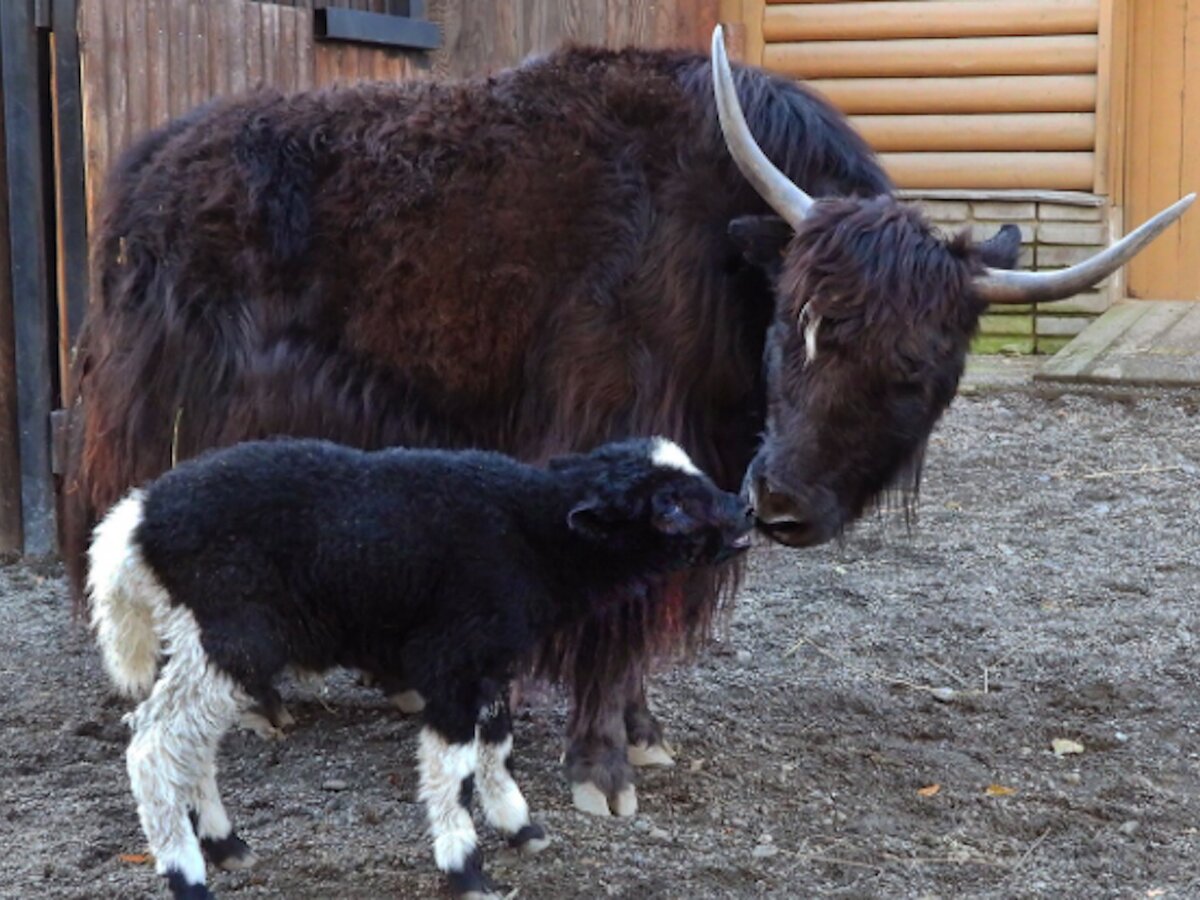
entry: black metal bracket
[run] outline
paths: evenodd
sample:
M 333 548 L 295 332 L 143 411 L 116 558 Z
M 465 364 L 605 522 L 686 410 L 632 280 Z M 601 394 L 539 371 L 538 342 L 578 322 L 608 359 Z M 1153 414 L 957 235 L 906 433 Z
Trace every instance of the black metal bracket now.
M 434 23 L 415 17 L 412 13 L 424 14 L 424 0 L 408 0 L 406 5 L 409 15 L 369 12 L 333 7 L 314 8 L 314 35 L 317 40 L 348 42 L 395 48 L 429 50 L 442 47 L 441 31 Z

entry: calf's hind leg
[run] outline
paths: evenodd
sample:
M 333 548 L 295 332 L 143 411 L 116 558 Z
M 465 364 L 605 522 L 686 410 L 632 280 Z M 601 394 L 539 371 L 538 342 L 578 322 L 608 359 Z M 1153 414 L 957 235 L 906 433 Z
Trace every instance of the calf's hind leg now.
M 216 780 L 216 745 L 212 744 L 207 749 L 204 762 L 204 775 L 196 793 L 193 820 L 193 826 L 200 843 L 202 853 L 208 861 L 222 869 L 231 871 L 249 868 L 257 862 L 257 858 L 250 848 L 235 832 L 221 801 Z
M 189 807 L 195 805 L 197 828 L 227 839 L 234 836 L 215 788 L 215 753 L 221 737 L 237 720 L 244 698 L 230 678 L 210 664 L 201 648 L 194 620 L 186 610 L 177 609 L 168 614 L 167 631 L 172 633 L 168 643 L 171 655 L 149 697 L 127 718 L 135 733 L 126 754 L 128 773 L 141 824 L 160 875 L 165 877 L 175 900 L 202 900 L 211 896 L 206 887 L 205 863 L 201 843 L 193 829 Z M 226 828 L 225 836 L 215 833 Z

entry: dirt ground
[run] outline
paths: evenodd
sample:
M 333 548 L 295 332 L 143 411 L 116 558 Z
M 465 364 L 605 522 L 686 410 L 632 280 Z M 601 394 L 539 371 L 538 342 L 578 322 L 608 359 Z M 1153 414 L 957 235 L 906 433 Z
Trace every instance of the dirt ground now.
M 565 709 L 550 693 L 517 722 L 517 777 L 556 843 L 534 860 L 516 858 L 480 823 L 491 873 L 521 898 L 878 897 L 1199 897 L 1200 886 L 1200 687 L 1195 658 L 1200 613 L 1200 396 L 1157 392 L 1068 395 L 1026 388 L 973 391 L 957 400 L 930 446 L 919 522 L 910 535 L 894 514 L 865 521 L 840 545 L 804 552 L 760 547 L 728 633 L 695 664 L 671 669 L 655 681 L 652 698 L 679 753 L 676 768 L 643 771 L 636 819 L 599 821 L 572 812 L 558 766 Z M 69 619 L 61 573 L 55 566 L 0 567 L 0 765 L 0 897 L 119 898 L 166 895 L 147 863 L 123 768 L 123 704 L 109 697 L 93 646 Z M 322 696 L 295 688 L 289 703 L 301 722 L 285 742 L 269 744 L 239 732 L 223 745 L 221 783 L 232 817 L 261 860 L 252 872 L 212 876 L 217 895 L 242 898 L 369 898 L 441 896 L 415 798 L 414 721 L 386 707 L 378 696 L 338 676 Z M 1075 741 L 1083 752 L 1055 756 L 1055 739 Z

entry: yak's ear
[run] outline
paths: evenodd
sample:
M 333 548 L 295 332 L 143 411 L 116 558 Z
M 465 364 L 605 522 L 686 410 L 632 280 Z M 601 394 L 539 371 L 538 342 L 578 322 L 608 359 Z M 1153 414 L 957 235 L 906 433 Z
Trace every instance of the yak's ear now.
M 769 269 L 779 265 L 784 251 L 794 235 L 792 228 L 781 218 L 774 216 L 743 216 L 731 220 L 728 226 L 728 234 L 748 262 Z
M 983 263 L 991 268 L 1004 269 L 1012 269 L 1016 266 L 1019 255 L 1021 240 L 1020 230 L 1015 224 L 1005 224 L 995 235 L 977 245 L 978 252 Z

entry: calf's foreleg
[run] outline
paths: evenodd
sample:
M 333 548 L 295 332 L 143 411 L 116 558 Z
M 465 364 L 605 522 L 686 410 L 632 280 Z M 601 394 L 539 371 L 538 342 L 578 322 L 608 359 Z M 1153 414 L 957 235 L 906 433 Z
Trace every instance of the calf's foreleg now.
M 527 854 L 538 853 L 548 845 L 549 841 L 542 826 L 531 822 L 527 802 L 511 774 L 510 765 L 513 742 L 510 710 L 504 691 L 497 691 L 496 697 L 482 710 L 478 728 L 478 761 L 476 785 L 484 813 L 489 823 L 508 839 L 509 845 Z
M 465 725 L 454 715 L 448 724 L 434 706 L 432 721 L 421 730 L 418 741 L 419 797 L 425 807 L 432 839 L 435 863 L 446 876 L 452 891 L 458 896 L 480 900 L 498 897 L 483 870 L 483 861 L 471 816 L 470 807 L 478 755 L 475 731 L 475 715 L 469 715 Z

